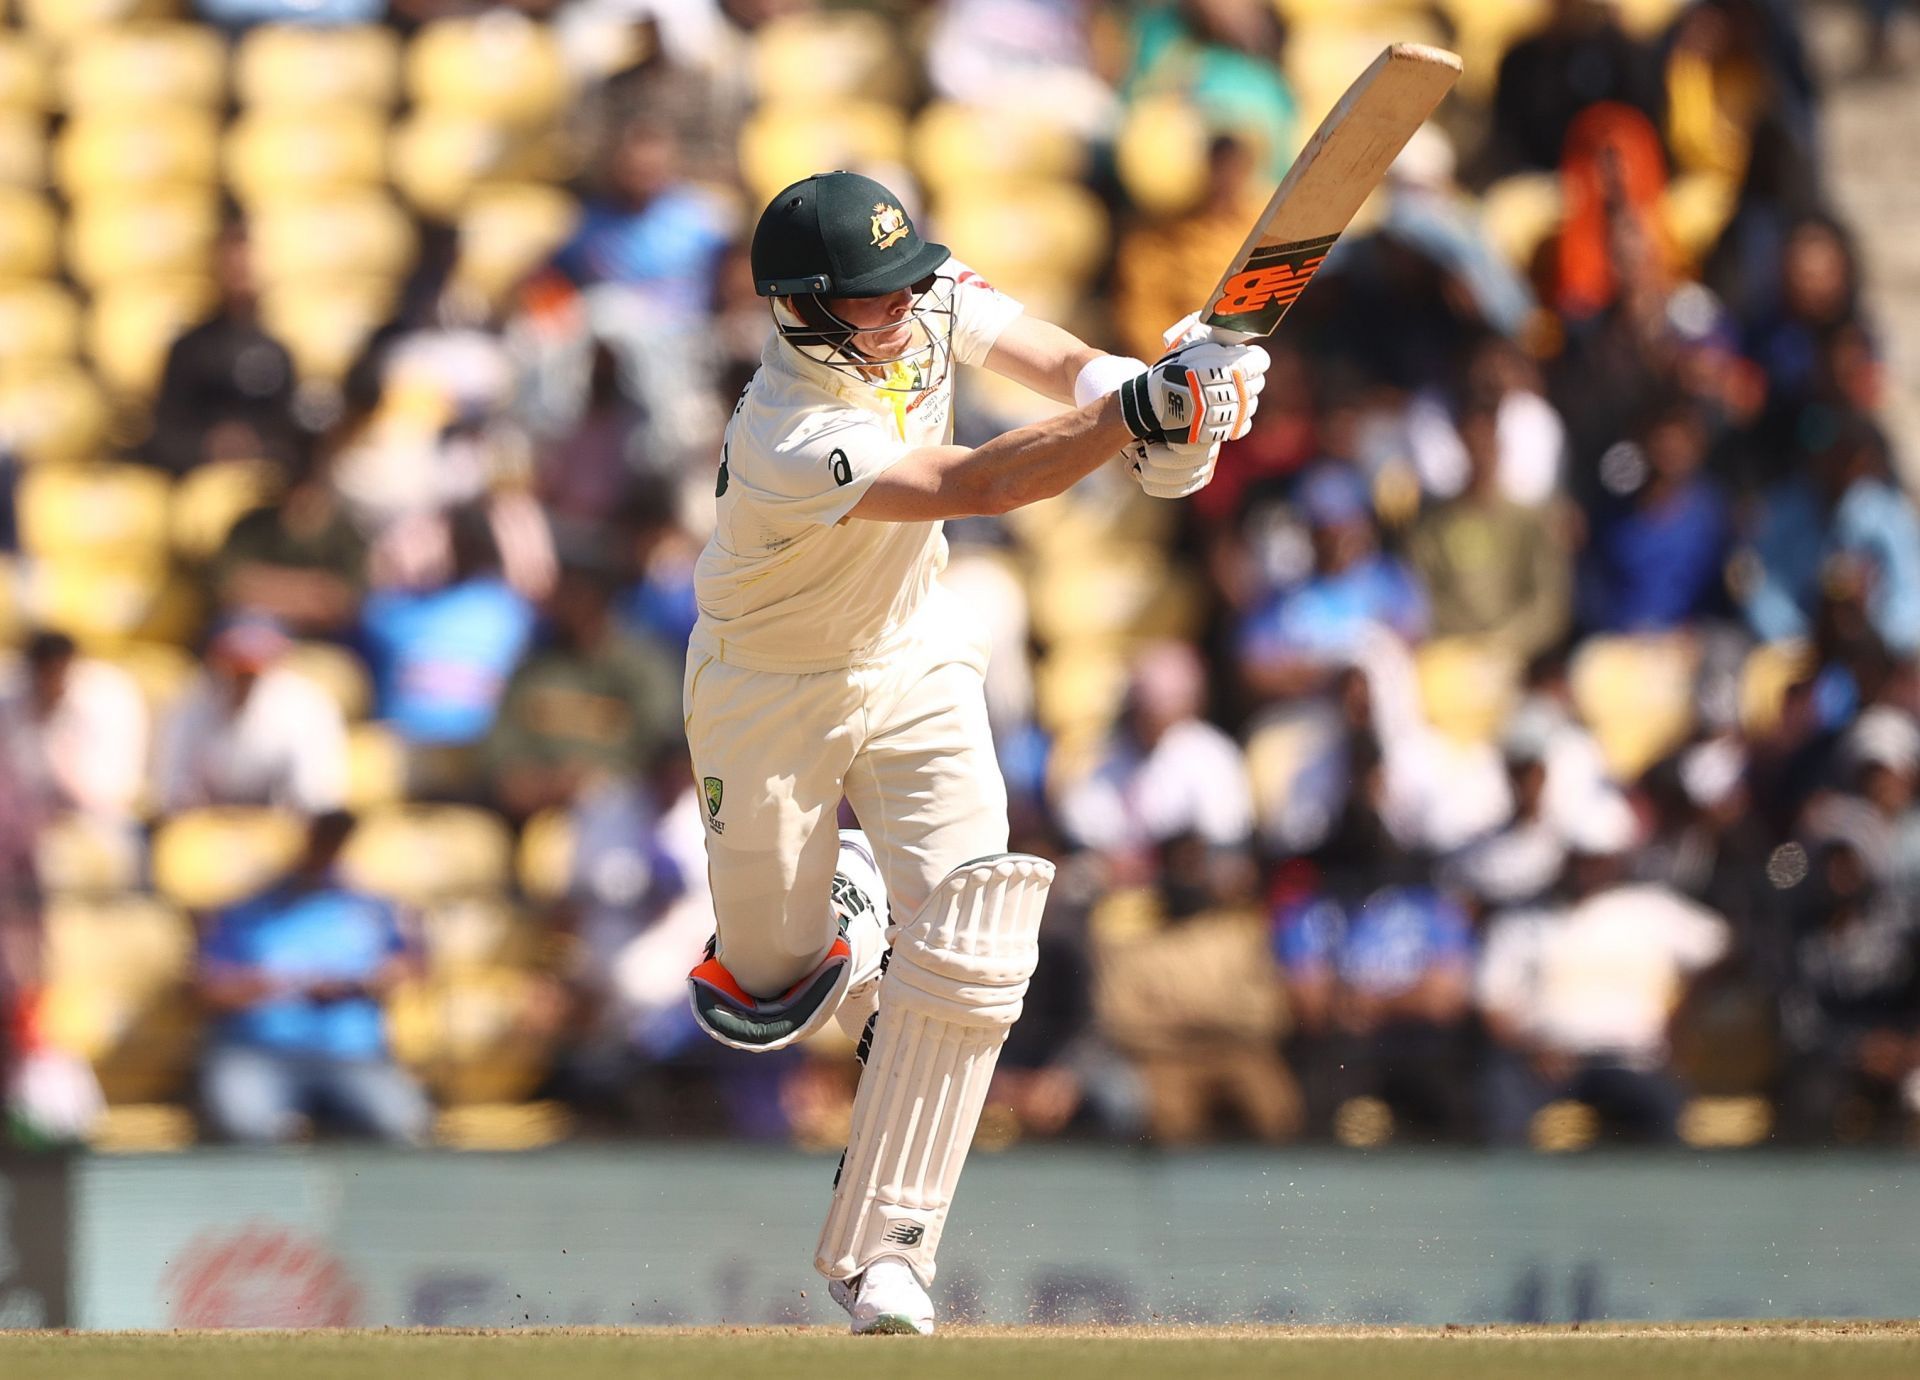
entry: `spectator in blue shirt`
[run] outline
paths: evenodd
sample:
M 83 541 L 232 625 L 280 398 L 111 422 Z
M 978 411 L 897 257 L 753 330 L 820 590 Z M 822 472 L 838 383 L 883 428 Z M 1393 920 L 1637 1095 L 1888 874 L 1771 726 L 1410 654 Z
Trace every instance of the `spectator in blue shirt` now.
M 1674 397 L 1655 409 L 1637 448 L 1615 447 L 1601 459 L 1601 482 L 1622 498 L 1604 504 L 1594 516 L 1591 540 L 1580 571 L 1578 597 L 1585 627 L 1610 634 L 1664 632 L 1688 625 L 1713 610 L 1723 597 L 1723 568 L 1731 537 L 1728 503 L 1719 486 L 1702 472 L 1708 449 L 1708 431 L 1696 402 Z
M 1438 1136 L 1463 1140 L 1471 1134 L 1471 1104 L 1462 1091 L 1467 1085 L 1467 1026 L 1474 948 L 1471 926 L 1463 910 L 1433 886 L 1421 861 L 1398 846 L 1377 811 L 1378 773 L 1371 784 L 1363 784 L 1343 823 L 1319 854 L 1324 870 L 1322 888 L 1283 908 L 1276 920 L 1273 945 L 1284 972 L 1295 1029 L 1293 1059 L 1305 1088 L 1310 1126 L 1323 1135 L 1347 1101 L 1367 1095 L 1385 1101 L 1400 1119 Z
M 650 307 L 679 319 L 700 319 L 709 308 L 715 270 L 731 236 L 731 219 L 720 200 L 682 178 L 680 144 L 669 124 L 640 117 L 624 128 L 608 159 L 605 194 L 586 203 L 577 230 L 555 257 L 555 266 L 579 288 L 612 282 L 643 290 Z
M 567 349 L 584 352 L 603 342 L 619 360 L 619 387 L 637 407 L 641 425 L 623 448 L 658 473 L 679 473 L 707 454 L 723 420 L 712 394 L 720 366 L 711 323 L 716 281 L 734 228 L 726 203 L 683 177 L 681 144 L 670 124 L 654 116 L 640 116 L 624 127 L 605 159 L 600 193 L 586 203 L 576 232 L 551 261 L 555 271 L 579 291 L 589 334 Z M 584 380 L 590 365 L 583 353 L 576 363 Z
M 1315 552 L 1315 573 L 1301 585 L 1273 594 L 1241 623 L 1237 651 L 1248 689 L 1263 699 L 1327 690 L 1343 668 L 1354 663 L 1369 636 L 1384 628 L 1412 642 L 1425 634 L 1428 618 L 1427 602 L 1415 578 L 1401 561 L 1380 552 L 1366 481 L 1348 465 L 1325 464 L 1304 475 L 1295 499 L 1311 526 Z
M 1873 630 L 1889 650 L 1902 657 L 1920 652 L 1920 515 L 1907 495 L 1889 479 L 1885 439 L 1869 419 L 1852 416 L 1840 422 L 1814 467 L 1814 480 L 1790 476 L 1765 495 L 1752 535 L 1741 594 L 1748 621 L 1757 635 L 1769 641 L 1808 637 L 1813 631 L 1822 594 L 1834 592 L 1835 584 L 1858 583 Z
M 199 981 L 201 996 L 215 1018 L 201 1072 L 202 1098 L 211 1127 L 223 1140 L 270 1145 L 294 1138 L 307 1121 L 392 1142 L 418 1144 L 426 1140 L 431 1110 L 420 1088 L 389 1056 L 381 999 L 409 972 L 408 948 L 391 904 L 348 888 L 334 880 L 333 867 L 355 825 L 351 814 L 330 811 L 313 819 L 302 858 L 288 875 L 265 892 L 219 915 L 203 944 Z
M 367 597 L 362 610 L 362 632 L 376 691 L 376 714 L 412 746 L 432 748 L 459 747 L 478 743 L 492 726 L 509 674 L 529 646 L 537 618 L 531 603 L 500 574 L 498 555 L 483 511 L 471 510 L 457 514 L 452 524 L 453 577 L 445 587 L 431 590 L 386 590 Z
M 198 0 L 197 9 L 209 22 L 233 28 L 257 24 L 290 24 L 325 26 L 373 23 L 385 18 L 388 0 Z

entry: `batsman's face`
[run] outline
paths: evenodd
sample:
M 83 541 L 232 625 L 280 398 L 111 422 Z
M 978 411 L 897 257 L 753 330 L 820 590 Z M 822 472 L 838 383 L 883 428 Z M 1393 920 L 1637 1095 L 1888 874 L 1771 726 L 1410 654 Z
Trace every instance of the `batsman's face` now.
M 913 331 L 909 320 L 915 295 L 912 289 L 903 289 L 893 293 L 877 297 L 827 299 L 825 304 L 835 315 L 855 328 L 852 343 L 862 354 L 879 360 L 905 353 L 913 344 Z

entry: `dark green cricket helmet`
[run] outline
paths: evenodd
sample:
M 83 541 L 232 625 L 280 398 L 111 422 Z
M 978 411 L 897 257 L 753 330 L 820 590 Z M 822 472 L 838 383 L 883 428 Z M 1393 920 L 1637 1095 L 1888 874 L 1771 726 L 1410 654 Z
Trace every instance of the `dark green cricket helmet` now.
M 776 195 L 757 221 L 749 258 L 758 294 L 769 297 L 797 296 L 872 297 L 888 295 L 926 279 L 951 256 L 946 246 L 922 240 L 898 197 L 877 181 L 847 170 L 816 174 L 789 186 Z

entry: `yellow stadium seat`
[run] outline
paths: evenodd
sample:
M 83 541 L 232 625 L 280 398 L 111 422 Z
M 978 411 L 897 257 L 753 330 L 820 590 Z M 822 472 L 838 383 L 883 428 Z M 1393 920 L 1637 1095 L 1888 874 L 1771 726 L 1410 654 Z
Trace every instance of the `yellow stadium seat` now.
M 956 254 L 995 284 L 1022 296 L 1037 288 L 1074 295 L 1099 270 L 1109 248 L 1109 219 L 1096 197 L 1081 186 L 1061 181 L 1037 181 L 1000 189 L 1000 193 L 941 201 L 933 217 Z
M 1035 676 L 1036 716 L 1041 725 L 1057 735 L 1101 733 L 1111 724 L 1124 696 L 1128 673 L 1125 658 L 1120 650 L 1077 643 L 1048 653 L 1039 663 Z
M 0 29 L 0 106 L 11 111 L 38 113 L 50 105 L 52 93 L 50 63 L 45 47 L 28 36 L 17 32 Z
M 1529 1141 L 1534 1150 L 1545 1153 L 1575 1153 L 1589 1148 L 1597 1138 L 1601 1129 L 1600 1117 L 1590 1104 L 1569 1099 L 1561 1099 L 1549 1103 L 1536 1112 L 1529 1125 Z
M 1676 177 L 1669 185 L 1661 207 L 1661 220 L 1685 263 L 1697 265 L 1706 258 L 1724 230 L 1734 211 L 1739 191 L 1736 181 L 1710 173 L 1696 173 Z
M 266 287 L 354 277 L 396 278 L 410 268 L 415 249 L 414 230 L 405 212 L 383 193 L 365 190 L 319 199 L 267 203 L 257 208 L 251 220 L 251 238 L 256 271 Z
M 173 488 L 170 527 L 174 552 L 189 562 L 202 563 L 216 556 L 238 518 L 271 500 L 279 491 L 281 478 L 277 467 L 268 461 L 224 460 L 198 465 L 181 478 Z
M 442 219 L 455 219 L 478 187 L 497 181 L 544 183 L 559 181 L 567 166 L 562 148 L 548 131 L 519 131 L 461 111 L 418 110 L 393 130 L 390 154 L 392 182 L 412 205 L 427 215 Z
M 150 561 L 122 561 L 103 558 L 94 551 L 35 561 L 29 569 L 26 592 L 27 605 L 39 622 L 62 628 L 93 650 L 117 647 L 150 627 L 164 605 L 168 589 L 167 569 Z
M 306 380 L 339 380 L 359 356 L 371 334 L 389 317 L 395 294 L 392 280 L 357 278 L 342 282 L 323 280 L 290 283 L 265 292 L 260 308 L 267 327 L 290 349 L 298 374 Z
M 1199 110 L 1175 95 L 1148 95 L 1132 104 L 1123 118 L 1115 148 L 1116 169 L 1130 199 L 1150 216 L 1170 216 L 1191 209 L 1204 192 L 1210 131 Z
M 1358 22 L 1304 27 L 1289 33 L 1283 65 L 1295 93 L 1299 117 L 1293 132 L 1296 143 L 1303 143 L 1344 92 L 1353 79 L 1375 59 L 1386 45 L 1397 42 L 1440 44 L 1444 36 L 1434 18 L 1410 8 L 1396 15 L 1382 13 L 1380 26 Z M 1290 158 L 1295 149 L 1280 150 Z
M 321 29 L 295 25 L 266 25 L 249 30 L 236 45 L 234 81 L 241 102 L 256 107 L 329 108 L 348 104 L 383 110 L 393 104 L 398 90 L 401 45 L 399 37 L 392 29 L 371 25 Z
M 121 197 L 143 188 L 181 184 L 212 185 L 218 178 L 219 129 L 216 120 L 207 112 L 190 109 L 150 109 L 111 107 L 99 112 L 78 115 L 63 128 L 55 147 L 54 166 L 57 183 L 66 196 L 77 199 L 98 195 Z
M 45 909 L 44 1027 L 53 1045 L 90 1060 L 109 1102 L 152 1102 L 179 1094 L 193 1065 L 199 1018 L 190 991 L 196 959 L 193 926 L 173 907 L 151 896 L 122 895 L 102 898 L 58 897 Z
M 404 805 L 367 813 L 350 842 L 343 862 L 346 872 L 365 888 L 418 905 L 448 897 L 500 892 L 508 882 L 512 847 L 508 829 L 497 816 L 476 807 L 445 805 Z
M 1683 636 L 1594 636 L 1580 646 L 1569 669 L 1575 708 L 1593 732 L 1612 773 L 1629 782 L 1685 740 L 1693 724 L 1693 692 L 1697 661 L 1697 650 Z
M 490 968 L 404 984 L 388 1002 L 389 1032 L 395 1056 L 424 1080 L 441 1101 L 454 1104 L 519 1102 L 536 1090 L 551 1063 L 556 1038 L 545 1017 L 551 985 L 540 976 L 520 969 Z
M 427 960 L 435 973 L 474 971 L 490 967 L 537 968 L 545 954 L 547 935 L 501 896 L 470 896 L 439 902 L 427 907 L 421 918 Z
M 1177 513 L 1173 505 L 1146 497 L 1137 486 L 1116 479 L 1112 483 L 1080 485 L 1059 496 L 1010 513 L 1008 523 L 1027 550 L 1044 553 L 1048 560 L 1077 560 L 1090 551 L 1098 551 L 1117 543 L 1143 543 L 1163 547 L 1173 540 Z
M 52 207 L 41 197 L 31 192 L 11 187 L 0 187 L 0 279 L 26 279 L 50 276 L 58 263 L 58 219 Z
M 302 642 L 289 649 L 281 663 L 286 669 L 302 676 L 326 692 L 348 722 L 356 722 L 364 717 L 371 703 L 372 691 L 370 676 L 364 663 L 353 651 L 336 644 L 320 642 Z
M 1364 29 L 1374 29 L 1404 21 L 1410 16 L 1420 16 L 1427 7 L 1416 0 L 1271 0 L 1273 8 L 1292 26 L 1327 28 L 1358 27 Z
M 35 838 L 34 854 L 39 883 L 49 893 L 62 895 L 79 894 L 97 895 L 130 891 L 139 884 L 142 858 L 139 837 L 131 830 L 87 814 L 69 813 L 56 816 L 41 827 Z
M 367 107 L 256 109 L 241 116 L 229 131 L 225 151 L 226 177 L 237 196 L 252 206 L 276 200 L 320 198 L 377 184 L 385 177 L 387 123 L 382 113 Z
M 1688 1100 L 1679 1119 L 1680 1137 L 1685 1144 L 1696 1149 L 1726 1149 L 1751 1147 L 1767 1140 L 1773 1131 L 1773 1109 L 1770 1100 L 1762 1096 L 1698 1096 Z
M 1324 741 L 1325 729 L 1308 718 L 1293 716 L 1273 718 L 1252 728 L 1246 743 L 1246 758 L 1256 817 L 1265 831 L 1274 831 L 1296 797 L 1295 782 L 1310 764 L 1316 747 Z
M 1655 39 L 1671 26 L 1689 0 L 1612 0 L 1619 10 L 1622 26 L 1642 40 Z
M 42 187 L 47 179 L 47 142 L 41 118 L 37 112 L 0 109 L 0 185 L 30 190 Z M 0 74 L 0 82 L 6 79 Z
M 548 1100 L 529 1102 L 477 1102 L 446 1107 L 436 1114 L 433 1135 L 436 1144 L 449 1150 L 483 1152 L 521 1152 L 545 1148 L 567 1139 L 574 1129 L 574 1115 L 564 1103 Z
M 1027 590 L 1032 628 L 1041 641 L 1062 646 L 1079 641 L 1176 634 L 1193 631 L 1183 626 L 1189 613 L 1197 614 L 1187 583 L 1169 566 L 1161 550 L 1138 544 L 1116 544 L 1067 560 L 1047 560 L 1034 571 Z
M 80 310 L 72 294 L 51 281 L 24 281 L 0 285 L 0 365 L 61 360 L 73 357 L 79 344 Z
M 0 368 L 0 431 L 19 455 L 33 462 L 66 461 L 91 457 L 99 451 L 108 423 L 108 408 L 101 389 L 88 372 L 73 363 L 41 362 Z
M 915 168 L 930 193 L 937 197 L 950 194 L 961 197 L 977 194 L 978 188 L 1017 179 L 1072 180 L 1084 174 L 1088 148 L 1074 135 L 1062 127 L 1033 119 L 1023 112 L 942 101 L 929 105 L 914 121 L 911 140 Z
M 1739 713 L 1741 725 L 1746 732 L 1758 736 L 1769 735 L 1777 729 L 1783 715 L 1788 690 L 1807 677 L 1817 663 L 1810 644 L 1796 640 L 1759 645 L 1749 654 L 1742 667 L 1739 691 Z
M 118 647 L 104 657 L 131 677 L 139 687 L 148 707 L 151 722 L 159 724 L 178 702 L 198 674 L 199 664 L 195 657 L 182 646 L 152 641 L 133 641 Z
M 1512 657 L 1472 638 L 1443 638 L 1429 642 L 1416 650 L 1416 672 L 1426 718 L 1438 732 L 1464 743 L 1491 742 L 1501 731 L 1518 698 L 1520 668 Z
M 185 1107 L 167 1103 L 128 1102 L 118 1105 L 109 1105 L 87 1132 L 86 1140 L 90 1150 L 100 1154 L 148 1154 L 179 1151 L 191 1147 L 199 1135 L 192 1115 Z
M 557 188 L 528 183 L 482 186 L 473 191 L 459 220 L 460 254 L 455 280 L 498 307 L 526 276 L 544 262 L 570 237 L 580 214 L 575 200 Z
M 350 810 L 361 811 L 393 804 L 401 800 L 406 792 L 407 762 L 405 745 L 392 730 L 379 723 L 357 723 L 350 726 L 347 744 L 347 770 L 346 803 Z
M 160 895 L 193 912 L 220 909 L 260 892 L 291 866 L 304 843 L 304 830 L 297 816 L 265 808 L 215 807 L 181 812 L 164 820 L 153 837 L 151 859 L 153 882 Z
M 167 543 L 169 486 L 165 476 L 149 468 L 122 464 L 101 464 L 92 466 L 35 468 L 22 477 L 16 498 L 22 550 L 41 559 L 93 555 L 116 559 L 164 561 Z
M 897 108 L 870 100 L 839 103 L 799 103 L 762 105 L 746 122 L 739 137 L 738 152 L 742 174 L 756 205 L 762 205 L 784 186 L 821 168 L 851 168 L 903 162 L 908 151 L 907 123 Z
M 532 900 L 550 903 L 564 898 L 570 889 L 574 856 L 574 829 L 570 812 L 563 808 L 553 807 L 536 814 L 522 827 L 516 858 L 516 874 L 521 892 Z
M 135 398 L 149 398 L 158 388 L 168 351 L 180 334 L 205 319 L 218 300 L 214 286 L 208 279 L 186 276 L 115 280 L 97 290 L 88 319 L 87 347 L 101 379 L 112 389 Z
M 74 277 L 91 289 L 125 278 L 202 275 L 209 269 L 220 223 L 218 207 L 212 195 L 171 189 L 140 197 L 93 198 L 75 208 L 67 229 L 67 258 Z
M 1390 1143 L 1396 1131 L 1395 1119 L 1390 1105 L 1383 1100 L 1372 1096 L 1361 1096 L 1347 1099 L 1336 1109 L 1333 1121 L 1334 1138 L 1341 1145 L 1354 1149 L 1375 1149 Z
M 1541 244 L 1558 230 L 1564 214 L 1564 200 L 1558 175 L 1550 173 L 1520 173 L 1501 179 L 1488 188 L 1481 201 L 1481 223 L 1484 234 L 1512 265 L 1524 272 L 1529 272 Z
M 1500 61 L 1514 42 L 1541 27 L 1547 15 L 1547 0 L 1442 0 L 1440 7 L 1455 29 L 1451 46 L 1463 58 L 1463 72 L 1456 91 L 1456 98 L 1481 107 L 1491 100 L 1495 88 Z
M 128 107 L 174 110 L 181 108 L 219 109 L 225 101 L 226 47 L 218 32 L 196 24 L 143 23 L 106 28 L 78 37 L 66 51 L 59 73 L 59 86 L 66 107 L 73 111 Z
M 535 124 L 558 116 L 570 94 L 561 50 L 552 30 L 506 11 L 476 17 L 445 19 L 426 24 L 414 38 L 406 53 L 406 82 L 416 104 L 470 114 L 512 124 Z
M 899 47 L 895 27 L 879 15 L 855 10 L 792 14 L 764 24 L 753 32 L 749 61 L 752 84 L 760 102 L 800 104 L 844 99 L 879 100 L 902 106 L 912 94 L 913 63 Z
M 28 30 L 49 41 L 63 42 L 134 20 L 170 19 L 178 16 L 183 7 L 181 0 L 16 0 L 12 8 Z

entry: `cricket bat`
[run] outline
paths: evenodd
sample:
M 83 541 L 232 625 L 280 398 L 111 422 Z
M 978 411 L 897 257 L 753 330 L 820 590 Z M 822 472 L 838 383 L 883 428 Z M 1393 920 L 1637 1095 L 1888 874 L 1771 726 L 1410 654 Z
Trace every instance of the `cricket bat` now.
M 1461 58 L 1442 49 L 1416 44 L 1394 44 L 1385 49 L 1344 93 L 1301 151 L 1197 317 L 1212 338 L 1235 342 L 1270 334 L 1313 277 L 1329 251 L 1398 154 L 1449 91 L 1461 73 Z

